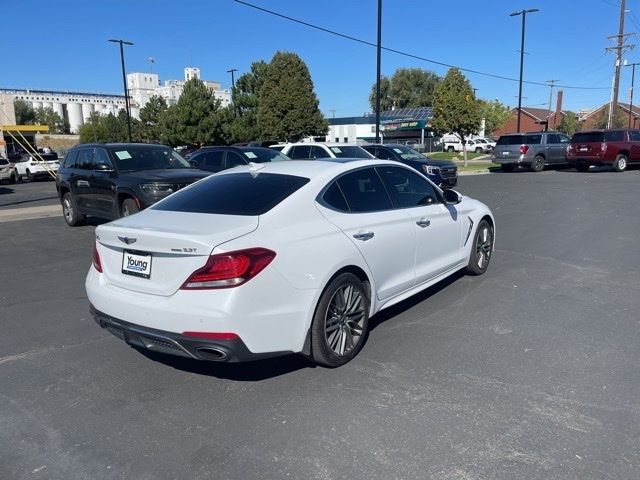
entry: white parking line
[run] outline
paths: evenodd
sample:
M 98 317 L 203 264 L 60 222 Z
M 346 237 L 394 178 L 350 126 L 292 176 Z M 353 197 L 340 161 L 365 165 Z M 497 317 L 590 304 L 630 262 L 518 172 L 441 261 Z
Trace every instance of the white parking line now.
M 6 209 L 0 210 L 0 223 L 43 218 L 62 216 L 62 209 L 60 205 L 47 205 L 45 206 L 40 206 Z

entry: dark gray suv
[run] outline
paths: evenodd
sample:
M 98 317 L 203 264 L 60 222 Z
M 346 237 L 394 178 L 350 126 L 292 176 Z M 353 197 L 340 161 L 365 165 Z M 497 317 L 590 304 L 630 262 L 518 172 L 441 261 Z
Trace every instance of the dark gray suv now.
M 500 137 L 496 144 L 493 155 L 493 162 L 500 164 L 503 171 L 509 172 L 518 166 L 528 167 L 531 171 L 540 172 L 548 165 L 567 165 L 566 154 L 567 147 L 570 143 L 570 137 L 562 133 L 549 131 L 550 132 L 540 132 L 507 134 Z

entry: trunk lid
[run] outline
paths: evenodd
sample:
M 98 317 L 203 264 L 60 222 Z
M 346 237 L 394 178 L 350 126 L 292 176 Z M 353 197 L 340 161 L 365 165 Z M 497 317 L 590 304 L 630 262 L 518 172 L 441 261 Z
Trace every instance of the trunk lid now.
M 176 292 L 190 275 L 205 264 L 211 252 L 216 246 L 254 231 L 258 225 L 258 217 L 145 210 L 141 213 L 99 226 L 96 230 L 96 237 L 104 275 L 108 283 L 124 289 L 156 295 L 168 296 Z M 139 264 L 146 262 L 144 271 L 138 273 L 126 263 L 130 260 Z

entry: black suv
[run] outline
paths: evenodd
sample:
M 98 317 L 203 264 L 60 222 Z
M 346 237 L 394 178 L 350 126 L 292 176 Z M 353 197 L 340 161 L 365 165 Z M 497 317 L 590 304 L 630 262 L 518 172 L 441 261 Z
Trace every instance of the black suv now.
M 215 173 L 241 165 L 245 165 L 251 162 L 262 163 L 276 161 L 291 160 L 286 156 L 274 149 L 249 146 L 206 146 L 192 153 L 189 158 L 189 162 L 197 168 Z
M 457 185 L 457 167 L 454 162 L 446 160 L 436 160 L 428 158 L 408 146 L 400 144 L 374 144 L 370 145 L 363 145 L 362 147 L 377 158 L 382 159 L 394 160 L 405 164 L 420 172 L 441 188 L 452 188 Z
M 107 219 L 114 219 L 132 214 L 151 205 L 181 188 L 207 176 L 208 173 L 195 169 L 183 158 L 168 146 L 143 144 L 83 144 L 72 148 L 67 153 L 58 171 L 56 178 L 56 187 L 66 221 L 71 227 L 81 223 L 87 214 Z

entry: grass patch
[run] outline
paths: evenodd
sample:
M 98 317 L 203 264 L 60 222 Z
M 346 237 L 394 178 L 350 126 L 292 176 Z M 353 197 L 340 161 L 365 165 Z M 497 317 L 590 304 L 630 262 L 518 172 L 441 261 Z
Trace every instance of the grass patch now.
M 463 161 L 459 162 L 455 162 L 458 168 L 458 172 L 470 172 L 474 171 L 492 169 L 496 168 L 500 169 L 500 165 L 495 163 L 481 162 L 468 162 L 467 168 L 463 166 Z
M 451 153 L 447 152 L 433 152 L 431 153 L 424 153 L 424 155 L 435 160 L 453 160 L 454 158 L 458 160 L 463 160 L 463 154 L 459 152 L 458 153 L 454 152 Z M 480 156 L 486 155 L 488 154 L 480 154 L 473 152 L 467 152 L 467 159 L 471 160 Z

